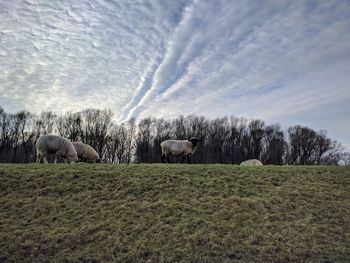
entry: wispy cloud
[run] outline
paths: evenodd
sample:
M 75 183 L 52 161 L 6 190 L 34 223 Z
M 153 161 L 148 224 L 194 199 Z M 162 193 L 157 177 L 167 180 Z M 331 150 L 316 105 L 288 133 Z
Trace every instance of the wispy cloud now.
M 286 125 L 301 123 L 317 129 L 328 129 L 331 135 L 350 147 L 349 107 L 350 91 L 350 5 L 349 1 L 224 1 L 140 1 L 133 3 L 128 1 L 87 0 L 74 2 L 53 1 L 0 1 L 0 104 L 8 110 L 15 111 L 23 108 L 35 112 L 46 110 L 58 111 L 77 110 L 88 107 L 111 108 L 119 121 L 146 116 L 173 117 L 177 115 L 195 113 L 214 117 L 226 115 L 244 116 L 250 118 L 258 117 L 271 122 L 280 122 Z

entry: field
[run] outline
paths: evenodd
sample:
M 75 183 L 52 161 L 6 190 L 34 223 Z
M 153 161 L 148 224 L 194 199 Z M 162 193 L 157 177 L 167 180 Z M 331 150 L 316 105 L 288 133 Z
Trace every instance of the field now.
M 350 167 L 285 166 L 243 167 L 227 165 L 180 165 L 176 164 L 107 165 L 78 164 L 74 165 L 59 164 L 55 165 L 33 164 L 24 165 L 2 164 L 0 168 L 0 262 L 38 261 L 99 262 L 103 261 L 124 262 L 302 262 L 350 262 Z

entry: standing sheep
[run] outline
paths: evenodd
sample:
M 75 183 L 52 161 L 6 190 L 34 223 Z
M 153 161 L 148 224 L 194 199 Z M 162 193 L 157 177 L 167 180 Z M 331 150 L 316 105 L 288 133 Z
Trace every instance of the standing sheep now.
M 257 159 L 251 159 L 249 160 L 244 161 L 239 165 L 242 166 L 263 166 L 262 162 Z
M 74 163 L 78 160 L 77 153 L 72 143 L 67 139 L 60 136 L 52 135 L 44 135 L 39 137 L 36 143 L 37 158 L 36 161 L 39 164 L 42 158 L 44 163 L 48 164 L 47 157 L 48 154 L 55 154 L 55 159 L 54 163 L 56 163 L 58 157 L 64 158 L 65 162 Z
M 73 144 L 77 153 L 78 158 L 82 159 L 83 160 L 90 161 L 95 163 L 96 161 L 99 162 L 100 158 L 98 153 L 94 150 L 94 148 L 87 144 L 86 144 L 79 142 L 73 142 Z
M 189 165 L 191 162 L 190 156 L 194 153 L 198 145 L 198 143 L 202 140 L 193 137 L 193 138 L 186 140 L 168 140 L 164 141 L 160 144 L 162 151 L 162 162 L 164 162 L 165 157 L 167 158 L 167 162 L 170 163 L 170 161 L 169 157 L 171 156 L 175 157 L 180 156 L 182 156 L 182 160 L 181 163 L 183 163 L 187 155 L 187 158 Z

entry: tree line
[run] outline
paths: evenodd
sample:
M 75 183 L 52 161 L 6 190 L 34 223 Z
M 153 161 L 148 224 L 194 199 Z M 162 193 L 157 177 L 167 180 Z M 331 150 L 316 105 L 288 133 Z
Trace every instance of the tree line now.
M 21 111 L 13 114 L 7 113 L 0 106 L 0 162 L 28 163 L 35 161 L 35 143 L 40 135 L 49 134 L 57 134 L 73 141 L 79 141 L 91 145 L 99 154 L 103 163 L 151 163 L 160 162 L 161 153 L 160 144 L 165 139 L 187 139 L 191 137 L 196 137 L 202 140 L 193 157 L 193 163 L 213 163 L 236 164 L 248 159 L 259 159 L 265 164 L 327 165 L 350 164 L 350 154 L 343 152 L 343 146 L 338 142 L 328 137 L 326 130 L 316 131 L 310 128 L 298 125 L 291 126 L 285 132 L 279 124 L 268 125 L 261 119 L 248 120 L 243 118 L 227 117 L 212 119 L 197 115 L 182 116 L 172 119 L 147 117 L 136 122 L 134 118 L 125 123 L 117 123 L 113 121 L 113 112 L 108 109 L 103 110 L 91 108 L 76 112 L 68 112 L 62 115 L 58 115 L 51 112 L 42 112 L 39 116 L 26 111 Z M 174 163 L 181 160 L 174 159 Z

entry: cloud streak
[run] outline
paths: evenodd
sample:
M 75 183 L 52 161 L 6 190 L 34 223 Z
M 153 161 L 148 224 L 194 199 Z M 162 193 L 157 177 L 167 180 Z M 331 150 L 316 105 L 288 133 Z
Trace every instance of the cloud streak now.
M 350 147 L 349 109 L 350 35 L 350 3 L 346 1 L 234 1 L 140 1 L 133 3 L 128 1 L 86 0 L 76 1 L 0 1 L 0 103 L 6 110 L 13 111 L 24 109 L 37 113 L 44 110 L 62 111 L 79 110 L 87 107 L 110 108 L 115 112 L 118 121 L 149 116 L 174 117 L 180 114 L 201 114 L 211 117 L 233 115 L 251 118 L 259 117 L 270 122 L 280 122 L 285 125 L 300 123 L 319 129 L 327 129 L 333 137 Z

